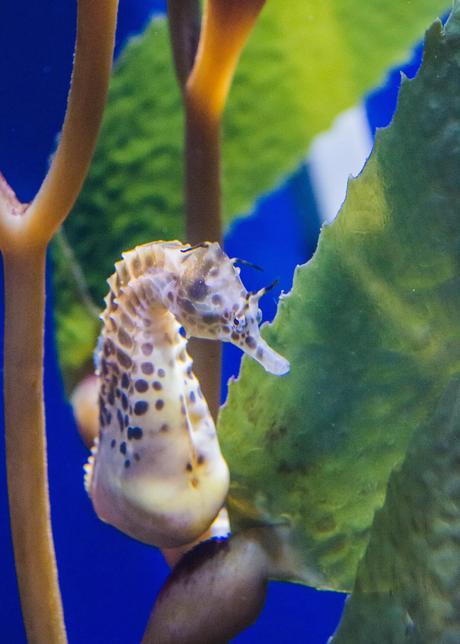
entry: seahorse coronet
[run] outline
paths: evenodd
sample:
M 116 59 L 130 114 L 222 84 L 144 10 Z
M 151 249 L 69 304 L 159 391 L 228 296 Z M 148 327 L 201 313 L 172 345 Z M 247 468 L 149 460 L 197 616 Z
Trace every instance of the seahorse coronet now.
M 231 341 L 257 360 L 269 371 L 276 374 L 287 373 L 290 364 L 266 344 L 259 332 L 260 311 L 257 303 L 265 290 L 250 294 L 244 287 L 239 276 L 239 269 L 216 243 L 206 242 L 194 247 L 177 241 L 169 242 L 160 241 L 139 246 L 123 254 L 108 282 L 109 288 L 101 318 L 103 326 L 95 353 L 96 374 L 99 380 L 99 435 L 85 469 L 85 486 L 100 518 L 139 540 L 163 548 L 172 548 L 191 542 L 207 529 L 223 506 L 229 485 L 229 472 L 219 447 L 215 425 L 192 368 L 192 361 L 187 352 L 187 338 L 194 337 Z

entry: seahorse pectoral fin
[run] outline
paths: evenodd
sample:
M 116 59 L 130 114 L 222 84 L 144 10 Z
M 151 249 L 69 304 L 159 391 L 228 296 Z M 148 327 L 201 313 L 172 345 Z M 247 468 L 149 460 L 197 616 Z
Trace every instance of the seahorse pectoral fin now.
M 290 362 L 274 350 L 268 345 L 262 337 L 259 337 L 255 348 L 245 347 L 241 347 L 244 351 L 262 365 L 267 372 L 278 376 L 287 374 L 290 369 Z

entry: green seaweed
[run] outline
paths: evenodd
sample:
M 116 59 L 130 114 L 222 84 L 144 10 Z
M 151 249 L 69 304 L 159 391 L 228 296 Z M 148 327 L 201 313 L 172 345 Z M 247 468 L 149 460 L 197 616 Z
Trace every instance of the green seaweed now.
M 271 189 L 302 160 L 314 136 L 329 127 L 338 114 L 359 102 L 365 94 L 382 81 L 389 67 L 407 59 L 410 47 L 420 38 L 425 28 L 448 6 L 444 0 L 419 0 L 415 3 L 390 0 L 328 0 L 290 0 L 288 5 L 280 0 L 268 0 L 239 64 L 224 119 L 223 178 L 224 215 L 227 223 L 237 216 L 250 211 L 257 196 Z
M 347 604 L 337 635 L 332 640 L 334 644 L 378 644 L 382 642 L 416 644 L 428 642 L 454 643 L 460 641 L 460 614 L 458 609 L 460 598 L 458 580 L 460 553 L 458 534 L 460 523 L 459 493 L 460 489 L 459 467 L 460 457 L 460 380 L 458 377 L 449 384 L 433 418 L 417 430 L 402 467 L 391 475 L 384 507 L 375 515 L 368 547 L 359 567 L 353 593 Z
M 402 463 L 414 429 L 432 417 L 442 391 L 460 368 L 460 344 L 458 340 L 460 250 L 460 221 L 458 216 L 460 161 L 460 104 L 458 91 L 460 78 L 460 6 L 458 2 L 446 34 L 438 21 L 427 33 L 424 61 L 416 80 L 402 83 L 397 111 L 391 126 L 378 134 L 375 148 L 362 174 L 349 184 L 347 199 L 335 223 L 323 228 L 315 258 L 297 270 L 292 292 L 282 300 L 275 324 L 265 329 L 266 340 L 290 360 L 293 371 L 282 379 L 275 379 L 245 359 L 239 379 L 231 384 L 228 401 L 219 421 L 221 444 L 232 474 L 230 512 L 236 528 L 255 520 L 265 522 L 290 521 L 299 546 L 323 571 L 327 588 L 351 590 L 358 565 L 366 547 L 375 510 L 382 505 L 390 472 Z

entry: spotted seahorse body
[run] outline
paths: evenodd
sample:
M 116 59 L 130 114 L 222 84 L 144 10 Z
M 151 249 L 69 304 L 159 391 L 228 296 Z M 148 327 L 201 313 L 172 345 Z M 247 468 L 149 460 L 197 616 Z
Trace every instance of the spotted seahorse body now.
M 192 541 L 208 527 L 224 503 L 229 481 L 228 469 L 220 451 L 214 423 L 192 368 L 192 362 L 186 350 L 186 336 L 224 340 L 232 342 L 254 357 L 270 372 L 280 374 L 288 371 L 289 363 L 269 347 L 260 336 L 258 299 L 264 292 L 248 293 L 239 278 L 239 270 L 216 243 L 207 243 L 194 247 L 177 242 L 156 242 L 138 247 L 124 254 L 109 282 L 110 289 L 102 316 L 103 328 L 96 353 L 96 368 L 100 384 L 100 433 L 86 469 L 85 484 L 99 517 L 137 539 L 161 547 L 173 547 Z

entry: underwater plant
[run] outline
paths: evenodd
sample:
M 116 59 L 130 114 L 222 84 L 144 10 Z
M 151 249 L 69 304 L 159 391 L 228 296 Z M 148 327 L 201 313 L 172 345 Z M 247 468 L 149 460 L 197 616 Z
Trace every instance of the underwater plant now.
M 459 154 L 460 6 L 457 1 L 445 28 L 438 21 L 427 33 L 423 66 L 415 80 L 403 83 L 393 125 L 378 134 L 375 148 L 362 174 L 350 183 L 347 198 L 335 222 L 323 228 L 314 260 L 297 269 L 292 292 L 282 298 L 275 324 L 262 328 L 262 337 L 291 362 L 291 372 L 280 379 L 266 373 L 254 361 L 244 360 L 239 379 L 231 383 L 229 396 L 217 423 L 222 452 L 230 471 L 230 492 L 226 500 L 233 534 L 227 541 L 204 541 L 177 562 L 154 607 L 144 640 L 155 642 L 198 642 L 226 640 L 253 620 L 262 606 L 268 578 L 286 579 L 322 588 L 353 592 L 334 641 L 403 642 L 457 641 L 459 628 L 456 599 L 458 498 L 456 441 L 458 386 L 458 188 Z M 91 154 L 104 100 L 113 40 L 115 4 L 98 5 L 99 11 L 80 1 L 77 55 L 67 117 L 55 158 L 42 190 L 29 208 L 20 205 L 6 184 L 2 184 L 2 250 L 6 270 L 5 409 L 12 525 L 25 622 L 31 641 L 66 641 L 49 529 L 42 413 L 42 339 L 45 248 L 74 200 Z M 203 240 L 219 240 L 219 130 L 224 100 L 237 58 L 263 4 L 208 0 L 201 38 L 199 34 L 198 3 L 170 2 L 172 40 L 178 77 L 188 115 L 186 181 L 190 245 L 164 245 L 174 252 L 174 296 L 166 308 L 174 311 L 176 327 L 194 331 L 197 316 L 218 335 L 225 323 L 208 310 L 207 297 L 227 295 L 238 274 L 225 253 L 218 258 L 228 269 L 224 292 L 216 292 L 205 265 L 206 254 L 217 249 Z M 133 301 L 136 313 L 146 311 L 160 296 L 142 276 L 156 266 L 159 245 L 151 244 L 127 254 L 111 281 L 103 335 L 108 354 L 131 368 L 138 344 L 129 332 L 134 312 L 123 308 Z M 134 464 L 136 449 L 157 419 L 144 419 L 145 403 L 155 405 L 161 397 L 135 397 L 153 383 L 143 378 L 125 405 L 140 403 L 139 425 L 120 423 L 131 444 L 116 444 L 118 461 L 125 470 L 128 448 Z M 218 358 L 199 347 L 198 376 L 214 414 L 218 403 Z M 97 366 L 105 389 L 100 409 L 105 427 L 120 422 L 106 377 L 118 376 L 100 355 Z M 256 310 L 243 320 L 238 304 L 231 338 L 257 354 L 257 338 L 240 332 L 258 319 Z M 77 104 L 91 123 L 83 143 L 72 119 L 75 96 L 89 96 L 83 83 L 91 81 L 91 103 Z M 225 489 L 195 534 L 180 538 L 177 522 L 162 545 L 182 545 L 197 536 L 223 503 Z M 174 443 L 165 464 L 192 485 L 198 463 L 181 460 L 177 472 L 174 468 Z M 193 377 L 180 395 L 169 381 L 168 396 L 188 395 L 186 417 L 199 393 Z M 185 372 L 190 365 L 180 337 L 173 338 L 174 358 Z M 86 237 L 64 232 L 77 258 Z M 297 135 L 295 149 L 283 158 L 285 170 L 304 146 Z M 144 541 L 138 515 L 134 527 L 118 526 Z M 215 226 L 209 234 L 200 217 L 200 203 Z M 78 75 L 82 59 L 101 74 Z M 188 281 L 180 281 L 188 263 L 199 273 Z M 186 306 L 181 289 L 193 289 Z M 26 427 L 29 435 L 18 437 L 17 426 Z M 185 86 L 190 69 L 196 85 Z M 24 401 L 24 385 L 35 394 Z M 90 265 L 83 263 L 88 277 L 95 278 Z M 167 279 L 160 287 L 168 299 Z M 106 342 L 116 335 L 118 347 Z M 86 479 L 91 490 L 94 471 Z M 105 450 L 114 450 L 104 436 Z
M 33 641 L 65 642 L 65 631 L 51 531 L 47 480 L 43 398 L 43 340 L 45 285 L 45 262 L 48 243 L 72 207 L 86 173 L 93 151 L 105 101 L 111 65 L 116 19 L 117 2 L 113 1 L 94 2 L 81 0 L 79 6 L 75 60 L 67 111 L 60 141 L 48 173 L 38 193 L 30 204 L 21 204 L 8 184 L 2 179 L 0 195 L 0 248 L 3 256 L 5 299 L 4 367 L 4 406 L 7 468 L 11 529 L 24 619 L 29 639 Z

